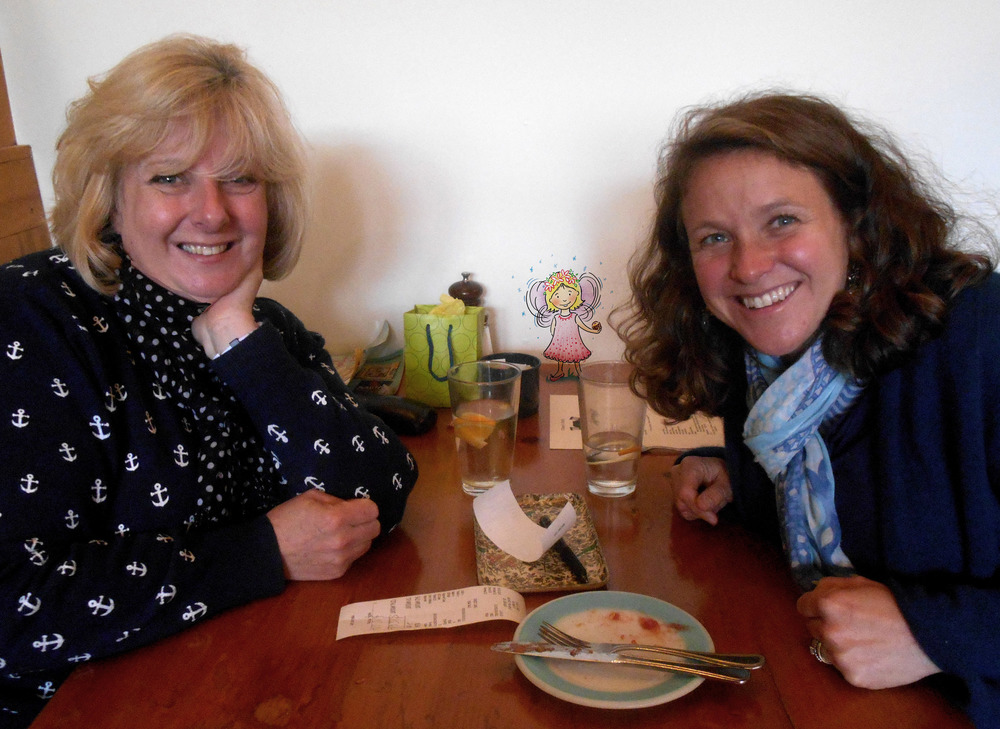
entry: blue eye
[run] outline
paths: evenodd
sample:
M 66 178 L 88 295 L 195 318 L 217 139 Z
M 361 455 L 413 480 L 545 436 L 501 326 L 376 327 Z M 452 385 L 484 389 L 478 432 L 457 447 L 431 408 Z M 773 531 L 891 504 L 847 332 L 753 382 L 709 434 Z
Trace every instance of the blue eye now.
M 226 190 L 234 194 L 246 194 L 256 189 L 258 185 L 257 179 L 251 175 L 243 175 L 225 180 L 222 183 Z
M 717 232 L 716 233 L 712 233 L 704 237 L 697 242 L 697 246 L 700 248 L 709 248 L 728 241 L 728 237 L 725 233 Z
M 164 185 L 172 185 L 181 181 L 181 174 L 163 174 L 161 175 L 155 175 L 151 177 L 150 182 L 151 184 Z
M 783 227 L 792 224 L 798 220 L 795 216 L 789 215 L 778 215 L 773 219 L 772 224 L 778 227 Z

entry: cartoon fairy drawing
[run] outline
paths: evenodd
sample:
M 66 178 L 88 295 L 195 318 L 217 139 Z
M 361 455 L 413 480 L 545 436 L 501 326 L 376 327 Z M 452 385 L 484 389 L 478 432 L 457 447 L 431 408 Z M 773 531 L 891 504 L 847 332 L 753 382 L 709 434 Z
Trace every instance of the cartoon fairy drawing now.
M 557 371 L 547 377 L 553 382 L 567 376 L 578 376 L 580 363 L 593 354 L 582 341 L 581 330 L 594 334 L 601 332 L 602 326 L 599 321 L 591 321 L 600 300 L 601 283 L 597 276 L 588 272 L 578 276 L 570 269 L 562 269 L 554 272 L 545 279 L 531 283 L 525 296 L 525 301 L 538 326 L 551 330 L 551 341 L 542 356 L 557 362 Z

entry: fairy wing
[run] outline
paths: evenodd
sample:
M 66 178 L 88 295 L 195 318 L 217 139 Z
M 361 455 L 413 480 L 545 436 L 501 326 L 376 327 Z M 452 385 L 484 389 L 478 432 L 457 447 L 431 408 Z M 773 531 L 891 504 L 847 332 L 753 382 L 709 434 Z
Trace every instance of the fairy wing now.
M 577 315 L 584 321 L 588 322 L 593 318 L 594 312 L 600 301 L 602 285 L 599 278 L 592 273 L 587 272 L 580 275 L 579 280 L 581 295 L 581 305 L 576 311 Z
M 545 294 L 544 281 L 539 280 L 530 284 L 525 296 L 525 303 L 530 313 L 534 316 L 537 325 L 544 328 L 549 326 L 554 316 L 554 312 L 549 311 L 545 298 Z

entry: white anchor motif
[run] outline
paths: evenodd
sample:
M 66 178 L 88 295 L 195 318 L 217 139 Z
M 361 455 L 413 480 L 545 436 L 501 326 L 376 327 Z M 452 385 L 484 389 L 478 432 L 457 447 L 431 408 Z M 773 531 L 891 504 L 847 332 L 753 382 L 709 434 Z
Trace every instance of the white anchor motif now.
M 30 417 L 23 408 L 18 410 L 14 413 L 12 413 L 12 419 L 11 421 L 14 426 L 19 428 L 23 428 L 27 426 L 30 419 Z
M 145 423 L 146 421 L 148 431 L 152 434 L 155 434 L 157 431 L 151 415 L 146 410 L 145 417 Z
M 188 562 L 194 562 L 196 558 L 194 554 L 188 550 L 184 549 L 179 552 L 179 556 L 184 560 Z
M 143 577 L 147 574 L 147 567 L 142 563 L 134 561 L 127 566 L 126 569 L 132 576 Z
M 129 533 L 130 529 L 123 524 L 120 523 L 117 528 L 115 532 L 116 536 L 122 537 Z
M 65 281 L 61 285 L 65 293 L 69 296 L 74 298 L 77 296 L 68 285 Z
M 128 398 L 128 394 L 123 385 L 119 383 L 115 383 L 112 387 L 113 387 L 115 399 L 120 402 L 122 402 Z
M 381 441 L 382 444 L 388 444 L 389 440 L 385 433 L 377 426 L 373 426 L 373 432 L 377 438 Z
M 7 346 L 7 356 L 12 360 L 18 360 L 22 358 L 24 349 L 20 342 L 15 340 Z
M 305 484 L 310 487 L 325 492 L 324 488 L 325 484 L 317 479 L 313 476 L 309 476 L 304 479 Z
M 403 483 L 399 473 L 394 473 L 392 480 L 392 483 L 397 491 L 402 489 Z
M 65 263 L 69 261 L 68 257 L 63 253 L 55 253 L 47 257 L 49 261 L 56 263 Z
M 177 456 L 174 461 L 178 466 L 183 467 L 189 466 L 189 461 L 186 457 L 188 454 L 183 445 L 184 444 L 180 444 L 174 449 L 173 453 Z
M 107 497 L 106 493 L 107 489 L 103 484 L 101 479 L 96 479 L 91 489 L 93 493 L 92 500 L 96 503 L 101 503 L 105 501 Z
M 355 435 L 352 439 L 351 443 L 355 448 L 357 452 L 363 452 L 365 451 L 363 439 L 359 435 Z
M 317 439 L 313 445 L 315 451 L 323 455 L 327 455 L 330 453 L 330 449 L 328 443 L 322 439 Z
M 312 401 L 319 405 L 324 406 L 327 404 L 327 398 L 325 394 L 322 390 L 316 390 L 311 393 L 311 397 Z
M 105 407 L 107 411 L 112 412 L 117 411 L 117 404 L 115 399 L 113 393 L 110 388 L 105 392 Z
M 129 452 L 126 457 L 125 462 L 125 466 L 127 471 L 133 472 L 137 470 L 139 466 L 139 461 L 133 452 Z
M 370 494 L 368 489 L 364 486 L 360 486 L 355 489 L 354 495 L 358 498 L 370 498 Z
M 38 491 L 38 486 L 40 482 L 36 480 L 33 474 L 29 473 L 24 476 L 21 480 L 21 490 L 26 493 L 34 493 Z
M 93 320 L 94 326 L 99 332 L 104 333 L 108 331 L 108 325 L 103 317 L 95 316 L 94 315 Z
M 37 687 L 39 692 L 37 696 L 43 699 L 49 699 L 55 692 L 56 688 L 51 680 Z
M 66 521 L 68 529 L 75 529 L 79 524 L 79 516 L 71 508 L 63 519 Z
M 192 605 L 188 605 L 185 612 L 181 617 L 186 621 L 192 622 L 202 616 L 207 612 L 207 605 L 202 602 L 197 602 Z
M 175 541 L 172 536 L 165 534 L 160 534 L 156 536 L 156 540 L 161 542 L 168 543 Z
M 62 647 L 64 640 L 63 636 L 55 632 L 50 639 L 49 634 L 43 634 L 40 639 L 32 644 L 34 648 L 38 649 L 42 652 L 46 652 L 50 649 L 57 650 Z
M 266 431 L 280 443 L 287 443 L 288 439 L 285 431 L 281 430 L 280 427 L 275 424 L 269 424 Z
M 157 594 L 155 599 L 159 602 L 160 605 L 164 605 L 173 600 L 177 593 L 177 588 L 171 584 L 162 586 Z
M 94 432 L 93 435 L 100 440 L 105 440 L 110 437 L 110 432 L 105 431 L 105 429 L 110 427 L 109 423 L 101 420 L 99 415 L 95 415 L 89 423 Z
M 67 443 L 63 442 L 59 450 L 63 455 L 63 459 L 69 462 L 73 462 L 78 458 L 75 454 L 75 449 Z
M 411 470 L 415 469 L 415 462 L 412 456 L 408 451 L 406 455 L 406 460 Z
M 353 398 L 350 393 L 345 393 L 344 397 L 347 400 L 356 408 L 359 407 L 357 401 L 353 399 Z
M 162 387 L 159 383 L 154 383 L 152 387 L 153 394 L 156 399 L 161 400 L 166 400 L 167 396 Z
M 68 396 L 69 390 L 65 383 L 63 383 L 59 378 L 54 378 L 51 386 L 56 395 L 64 398 Z
M 76 663 L 79 662 L 84 662 L 88 661 L 92 659 L 92 655 L 89 653 L 78 654 L 67 659 L 70 662 Z
M 31 538 L 25 542 L 25 548 L 29 553 L 29 559 L 33 564 L 40 565 L 44 565 L 47 561 L 47 554 L 40 548 L 44 544 L 37 538 Z
M 41 606 L 41 598 L 35 598 L 31 592 L 29 592 L 19 597 L 17 612 L 21 613 L 28 616 L 32 615 L 38 612 Z
M 114 610 L 115 606 L 114 600 L 103 595 L 102 594 L 99 598 L 90 600 L 87 604 L 92 610 L 92 614 L 96 616 L 107 616 Z
M 149 493 L 152 503 L 156 507 L 164 507 L 169 501 L 168 489 L 158 482 L 153 486 L 153 490 Z
M 74 560 L 68 560 L 59 565 L 56 571 L 65 576 L 73 576 L 76 572 L 77 567 Z

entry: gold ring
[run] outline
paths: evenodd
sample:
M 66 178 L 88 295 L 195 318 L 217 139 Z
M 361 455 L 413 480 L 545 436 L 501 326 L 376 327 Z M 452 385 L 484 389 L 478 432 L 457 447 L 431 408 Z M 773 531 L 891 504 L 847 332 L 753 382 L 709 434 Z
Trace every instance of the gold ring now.
M 812 639 L 809 649 L 811 654 L 820 662 L 824 664 L 831 664 L 831 661 L 826 657 L 823 645 L 821 641 L 817 639 Z

